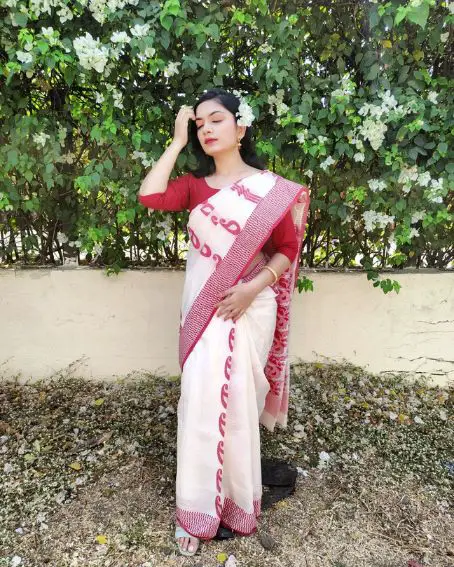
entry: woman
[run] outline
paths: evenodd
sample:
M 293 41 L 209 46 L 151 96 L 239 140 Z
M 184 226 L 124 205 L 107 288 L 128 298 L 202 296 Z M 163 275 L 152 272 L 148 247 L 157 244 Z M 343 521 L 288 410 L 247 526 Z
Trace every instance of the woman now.
M 180 364 L 182 371 L 178 418 L 176 501 L 176 537 L 182 555 L 194 555 L 201 539 L 213 539 L 220 525 L 247 536 L 256 530 L 262 496 L 259 421 L 272 431 L 276 423 L 286 427 L 288 400 L 288 335 L 290 300 L 296 283 L 302 239 L 309 202 L 308 189 L 264 169 L 253 149 L 250 126 L 245 125 L 239 109 L 251 117 L 250 109 L 236 96 L 221 89 L 213 89 L 201 96 L 194 108 L 182 107 L 176 118 L 173 141 L 145 178 L 138 193 L 140 202 L 153 210 L 191 210 L 187 227 L 190 238 L 180 319 Z M 175 160 L 188 141 L 188 124 L 190 120 L 191 143 L 199 164 L 198 170 L 168 182 Z

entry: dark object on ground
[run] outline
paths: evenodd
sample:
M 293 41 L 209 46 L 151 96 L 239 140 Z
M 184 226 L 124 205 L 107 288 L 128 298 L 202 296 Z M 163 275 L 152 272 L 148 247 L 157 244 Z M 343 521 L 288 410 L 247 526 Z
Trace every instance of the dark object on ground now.
M 213 539 L 216 540 L 222 540 L 231 539 L 235 537 L 234 532 L 233 532 L 228 528 L 220 525 L 215 536 Z
M 268 533 L 260 531 L 258 535 L 259 540 L 264 549 L 268 550 L 272 550 L 275 546 L 276 542 Z
M 297 475 L 298 475 L 297 468 L 293 465 L 281 460 L 271 459 L 262 459 L 262 483 L 263 487 L 262 506 L 262 510 L 268 509 L 275 503 L 288 497 L 294 493 Z

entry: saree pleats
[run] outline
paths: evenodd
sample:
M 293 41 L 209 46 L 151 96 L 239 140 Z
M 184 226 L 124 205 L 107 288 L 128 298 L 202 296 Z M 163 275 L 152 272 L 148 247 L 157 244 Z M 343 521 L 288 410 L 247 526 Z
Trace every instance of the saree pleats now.
M 214 316 L 186 362 L 182 376 L 181 395 L 178 408 L 178 453 L 176 493 L 177 522 L 195 537 L 210 539 L 215 535 L 220 523 L 242 534 L 250 534 L 256 530 L 262 494 L 259 419 L 270 386 L 263 371 L 273 339 L 276 317 L 276 294 L 271 287 L 266 287 L 254 300 L 245 313 L 236 323 Z

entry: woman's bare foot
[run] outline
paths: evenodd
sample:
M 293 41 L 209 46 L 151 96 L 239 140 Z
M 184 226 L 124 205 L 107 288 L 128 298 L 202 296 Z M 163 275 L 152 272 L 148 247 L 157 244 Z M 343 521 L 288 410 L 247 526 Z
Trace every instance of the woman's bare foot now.
M 197 551 L 199 543 L 199 539 L 191 536 L 192 537 L 182 537 L 178 538 L 179 546 L 181 550 L 187 551 L 191 553 L 195 553 Z

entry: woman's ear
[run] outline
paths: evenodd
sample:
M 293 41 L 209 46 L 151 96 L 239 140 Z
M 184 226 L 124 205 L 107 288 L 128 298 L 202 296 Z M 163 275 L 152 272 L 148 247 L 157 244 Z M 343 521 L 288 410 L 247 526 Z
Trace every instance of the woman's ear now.
M 241 139 L 245 136 L 246 129 L 246 126 L 238 126 L 238 138 L 242 138 Z

